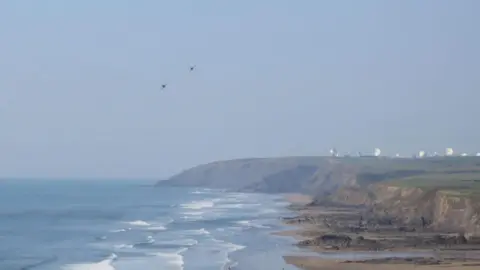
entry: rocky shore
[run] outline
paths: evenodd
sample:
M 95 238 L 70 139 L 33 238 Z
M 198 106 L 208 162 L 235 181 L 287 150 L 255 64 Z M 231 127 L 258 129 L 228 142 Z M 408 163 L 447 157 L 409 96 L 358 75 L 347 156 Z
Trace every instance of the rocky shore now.
M 451 269 L 479 269 L 480 263 L 480 237 L 472 235 L 467 235 L 460 231 L 449 231 L 436 229 L 424 219 L 420 219 L 416 222 L 405 222 L 401 219 L 392 218 L 386 214 L 380 215 L 368 207 L 351 206 L 328 203 L 323 205 L 317 204 L 311 205 L 305 196 L 288 196 L 288 200 L 292 202 L 291 208 L 298 212 L 298 216 L 282 219 L 286 224 L 294 225 L 296 229 L 275 233 L 279 235 L 295 237 L 298 241 L 297 245 L 301 248 L 310 251 L 318 252 L 320 256 L 285 256 L 286 262 L 302 269 L 312 270 L 329 269 L 367 269 L 371 264 L 382 265 L 382 269 L 430 269 L 447 266 Z

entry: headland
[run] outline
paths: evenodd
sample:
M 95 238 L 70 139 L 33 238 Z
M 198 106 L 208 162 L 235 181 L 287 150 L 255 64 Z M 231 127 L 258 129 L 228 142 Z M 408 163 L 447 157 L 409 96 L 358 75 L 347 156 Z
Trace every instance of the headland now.
M 213 188 L 221 188 L 244 192 L 286 193 L 301 195 L 287 197 L 293 203 L 290 207 L 299 214 L 295 217 L 284 218 L 284 222 L 295 226 L 290 230 L 276 234 L 298 238 L 297 245 L 305 250 L 317 252 L 319 256 L 285 256 L 286 261 L 303 269 L 365 269 L 373 264 L 384 269 L 429 269 L 445 267 L 467 270 L 480 267 L 480 157 L 435 157 L 419 159 L 364 157 L 335 158 L 329 157 L 286 157 L 281 158 L 246 159 L 216 162 L 195 167 L 158 184 L 163 185 L 198 186 Z

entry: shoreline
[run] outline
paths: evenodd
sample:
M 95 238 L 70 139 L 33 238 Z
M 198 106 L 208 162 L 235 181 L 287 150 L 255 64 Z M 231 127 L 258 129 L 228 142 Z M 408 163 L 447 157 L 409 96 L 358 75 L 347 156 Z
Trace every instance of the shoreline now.
M 431 231 L 400 231 L 397 227 L 395 231 L 392 226 L 376 226 L 374 230 L 362 224 L 362 210 L 358 208 L 325 206 L 306 206 L 312 201 L 310 196 L 299 194 L 285 194 L 284 198 L 291 204 L 287 207 L 298 215 L 293 218 L 282 218 L 283 223 L 292 227 L 291 229 L 271 233 L 276 236 L 287 237 L 294 239 L 303 254 L 289 254 L 282 256 L 286 263 L 304 270 L 319 270 L 323 269 L 336 270 L 368 270 L 375 265 L 387 270 L 421 269 L 426 270 L 440 269 L 447 267 L 453 270 L 459 269 L 466 270 L 480 269 L 480 245 L 474 248 L 466 245 L 453 248 L 443 247 L 437 244 L 425 244 L 423 239 L 431 238 L 439 233 Z M 323 235 L 329 235 L 331 241 L 327 243 L 320 243 Z M 342 245 L 341 240 L 343 236 L 349 239 L 347 245 Z M 422 242 L 412 244 L 411 239 L 422 239 Z M 352 227 L 351 224 L 361 224 L 357 227 Z M 361 227 L 362 231 L 356 230 Z

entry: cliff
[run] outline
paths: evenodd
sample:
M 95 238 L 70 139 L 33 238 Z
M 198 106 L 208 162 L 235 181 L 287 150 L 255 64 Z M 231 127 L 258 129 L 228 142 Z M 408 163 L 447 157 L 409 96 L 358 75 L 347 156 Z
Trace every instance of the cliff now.
M 284 157 L 280 158 L 257 158 L 219 161 L 201 165 L 186 170 L 164 181 L 157 182 L 157 186 L 169 185 L 178 186 L 189 186 L 235 190 L 270 192 L 301 191 L 303 183 L 315 173 L 323 164 L 327 162 L 325 158 L 319 157 Z
M 259 158 L 219 161 L 201 165 L 186 170 L 166 180 L 158 182 L 156 186 L 186 186 L 227 189 L 236 191 L 255 192 L 280 193 L 301 192 L 316 196 L 329 193 L 341 186 L 355 183 L 357 179 L 357 173 L 363 170 L 370 171 L 377 171 L 379 166 L 391 167 L 392 159 L 352 158 L 308 157 L 282 157 L 278 158 Z
M 438 171 L 449 166 L 459 170 L 469 168 L 476 159 L 465 158 L 459 162 L 455 159 L 400 159 L 365 157 L 336 158 L 312 156 L 313 157 L 295 157 L 261 158 L 242 159 L 214 162 L 197 166 L 186 170 L 166 180 L 158 182 L 157 186 L 167 185 L 172 186 L 185 186 L 228 189 L 238 191 L 263 192 L 302 192 L 310 194 L 318 198 L 336 191 L 339 187 L 352 186 L 359 186 L 364 187 L 371 184 L 391 179 L 402 178 Z
M 391 179 L 367 185 L 361 185 L 343 186 L 330 195 L 326 200 L 347 205 L 359 205 L 366 206 L 375 217 L 387 217 L 401 224 L 420 226 L 422 216 L 427 221 L 429 229 L 445 232 L 458 232 L 476 235 L 480 235 L 480 171 L 470 169 L 466 171 L 458 168 L 446 168 L 441 172 L 429 172 L 419 175 L 395 179 Z
M 402 159 L 363 157 L 340 158 L 324 157 L 283 157 L 279 158 L 259 158 L 219 161 L 194 167 L 163 181 L 158 182 L 156 186 L 185 186 L 228 189 L 234 191 L 276 193 L 286 193 L 297 192 L 312 195 L 314 199 L 313 204 L 320 204 L 328 202 L 368 207 L 377 215 L 387 215 L 400 220 L 406 224 L 419 221 L 422 216 L 431 222 L 430 227 L 439 230 L 460 229 L 466 232 L 479 233 L 480 205 L 480 170 L 480 158 L 473 157 L 410 159 Z

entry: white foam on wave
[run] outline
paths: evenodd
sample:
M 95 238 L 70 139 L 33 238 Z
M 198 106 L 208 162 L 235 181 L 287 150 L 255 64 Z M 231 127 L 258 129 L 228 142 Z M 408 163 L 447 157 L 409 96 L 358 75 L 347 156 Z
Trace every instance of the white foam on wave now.
M 254 222 L 247 220 L 241 220 L 243 221 L 238 221 L 234 223 L 247 227 L 258 228 L 262 229 L 267 228 L 271 228 L 269 227 L 264 225 L 252 223 Z
M 204 218 L 203 215 L 206 212 L 200 211 L 186 211 L 188 212 L 183 212 L 184 216 L 181 217 L 186 220 L 190 220 L 195 221 L 200 220 Z
M 260 212 L 260 214 L 267 214 L 278 213 L 278 210 L 270 208 L 266 208 L 268 209 L 262 209 Z
M 199 242 L 197 240 L 193 239 L 178 239 L 180 240 L 163 241 L 162 240 L 160 244 L 170 244 L 184 246 L 193 246 L 198 244 Z
M 112 233 L 117 233 L 129 231 L 132 229 L 130 228 L 126 228 L 124 229 L 117 229 L 109 231 Z
M 162 231 L 166 230 L 166 227 L 162 226 L 151 226 L 153 227 L 148 227 L 147 230 L 150 231 Z
M 63 266 L 62 269 L 67 270 L 114 270 L 116 269 L 112 266 L 112 262 L 117 258 L 116 254 L 111 254 L 108 258 L 100 262 L 96 263 L 91 263 L 75 264 L 71 264 Z
M 206 212 L 200 211 L 186 211 L 188 212 L 183 212 L 183 214 L 187 215 L 196 216 L 200 216 L 204 214 Z
M 203 219 L 203 217 L 199 216 L 201 217 L 197 216 L 182 216 L 182 219 L 189 221 L 198 221 Z
M 223 205 L 219 205 L 218 208 L 227 209 L 240 209 L 245 208 L 246 204 L 221 204 Z
M 244 249 L 246 246 L 239 245 L 224 241 L 216 239 L 212 239 L 212 241 L 219 244 L 222 248 L 226 249 L 228 253 Z
M 119 245 L 114 245 L 114 249 L 130 249 L 134 247 L 133 245 L 129 244 L 117 244 Z
M 195 235 L 209 235 L 210 233 L 210 232 L 203 228 L 202 229 L 194 230 L 189 230 L 183 231 L 186 233 L 184 234 Z
M 134 221 L 130 221 L 125 223 L 132 225 L 133 226 L 148 226 L 152 225 L 147 222 L 142 220 L 136 220 Z
M 224 242 L 225 247 L 230 251 L 228 252 L 232 252 L 244 249 L 245 248 L 247 247 L 244 246 L 235 244 L 226 242 Z
M 250 221 L 246 220 L 244 220 L 240 221 L 234 222 L 241 225 L 246 225 L 246 226 L 250 225 Z
M 227 267 L 233 267 L 238 264 L 237 263 L 230 260 L 229 255 L 230 253 L 247 248 L 244 246 L 235 244 L 228 242 L 223 241 L 221 240 L 213 239 L 211 240 L 220 245 L 219 246 L 224 252 L 225 250 L 225 258 L 224 260 L 222 269 L 227 269 Z
M 154 236 L 148 236 L 147 239 L 147 243 L 153 244 L 155 241 L 156 240 L 152 237 Z
M 187 248 L 183 248 L 175 252 L 168 253 L 164 252 L 160 252 L 152 254 L 154 256 L 162 258 L 162 259 L 167 267 L 169 267 L 169 269 L 173 269 L 172 266 L 175 269 L 181 270 L 185 269 L 183 268 L 184 262 L 182 253 L 188 250 Z
M 228 198 L 240 200 L 244 200 L 254 198 L 254 194 L 246 193 L 231 193 L 226 196 Z
M 195 191 L 191 192 L 191 194 L 206 194 L 209 192 L 203 191 Z
M 215 204 L 213 200 L 202 200 L 200 201 L 193 201 L 190 203 L 182 204 L 180 205 L 182 208 L 199 210 L 202 209 L 206 208 L 210 208 L 214 207 Z

